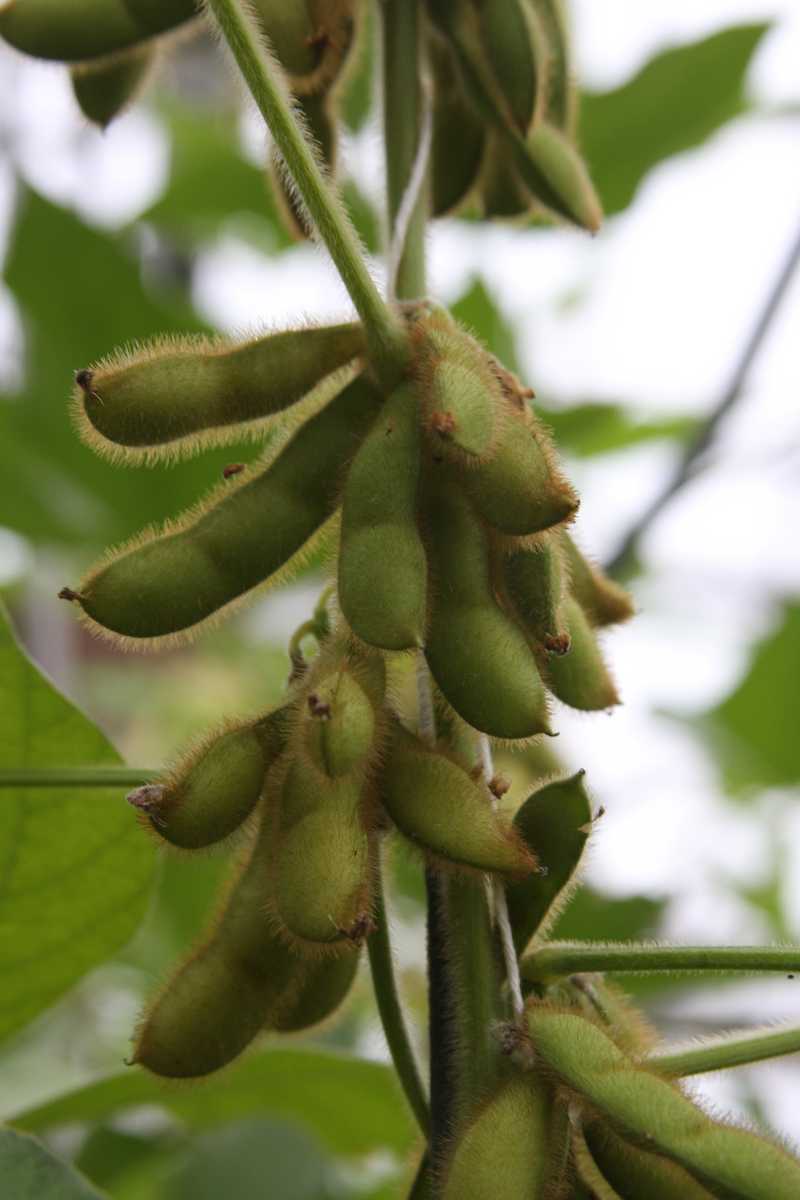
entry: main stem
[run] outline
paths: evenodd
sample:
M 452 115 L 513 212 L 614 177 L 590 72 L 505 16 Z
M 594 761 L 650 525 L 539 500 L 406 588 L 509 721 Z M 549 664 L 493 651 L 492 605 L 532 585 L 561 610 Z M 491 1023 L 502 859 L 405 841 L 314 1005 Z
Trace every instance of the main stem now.
M 365 327 L 373 365 L 389 387 L 403 375 L 407 358 L 406 338 L 398 318 L 385 304 L 369 272 L 357 237 L 337 198 L 326 181 L 296 120 L 289 101 L 278 81 L 254 27 L 245 16 L 238 0 L 206 0 L 207 7 L 214 17 L 251 93 L 294 180 L 313 221 L 327 247 Z

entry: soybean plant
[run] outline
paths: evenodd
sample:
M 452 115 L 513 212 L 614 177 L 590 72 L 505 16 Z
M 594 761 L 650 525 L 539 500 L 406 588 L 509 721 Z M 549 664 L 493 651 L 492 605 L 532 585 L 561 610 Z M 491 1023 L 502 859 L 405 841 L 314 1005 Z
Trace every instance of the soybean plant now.
M 602 629 L 632 617 L 632 600 L 580 553 L 568 530 L 579 503 L 526 386 L 425 293 L 424 237 L 427 220 L 469 206 L 476 219 L 524 216 L 598 230 L 601 207 L 572 136 L 575 108 L 569 32 L 560 0 L 382 0 L 380 65 L 387 172 L 388 291 L 380 296 L 335 187 L 338 89 L 361 28 L 366 0 L 70 0 L 8 0 L 0 10 L 0 33 L 22 52 L 67 63 L 86 116 L 104 125 L 130 100 L 160 39 L 186 21 L 207 21 L 227 46 L 273 136 L 272 176 L 291 229 L 324 241 L 352 297 L 358 321 L 238 341 L 166 340 L 117 352 L 77 373 L 73 407 L 78 433 L 97 453 L 136 465 L 192 454 L 229 439 L 274 434 L 256 466 L 234 471 L 190 513 L 110 553 L 63 593 L 95 631 L 133 646 L 187 638 L 273 584 L 329 531 L 331 584 L 290 648 L 293 669 L 279 708 L 228 724 L 195 746 L 162 777 L 127 796 L 156 840 L 192 851 L 238 835 L 238 867 L 212 934 L 167 982 L 137 1030 L 133 1062 L 165 1078 L 205 1076 L 229 1063 L 264 1029 L 279 1033 L 309 1028 L 344 1003 L 366 942 L 387 1040 L 425 1145 L 410 1195 L 445 1200 L 554 1200 L 572 1198 L 789 1200 L 800 1195 L 800 1162 L 773 1138 L 712 1117 L 683 1091 L 680 1077 L 800 1048 L 800 1034 L 783 1033 L 658 1056 L 647 1023 L 603 972 L 799 968 L 800 951 L 552 942 L 547 931 L 574 888 L 595 813 L 582 773 L 539 784 L 512 815 L 497 806 L 508 782 L 491 768 L 490 741 L 521 743 L 554 732 L 552 696 L 580 711 L 605 710 L 619 702 L 598 641 Z M 386 838 L 401 838 L 425 859 L 429 909 L 430 1084 L 425 1086 L 395 988 L 381 880 Z M 418 660 L 419 706 L 398 706 L 393 680 L 409 655 Z M 318 650 L 309 662 L 300 650 L 300 636 L 311 633 Z

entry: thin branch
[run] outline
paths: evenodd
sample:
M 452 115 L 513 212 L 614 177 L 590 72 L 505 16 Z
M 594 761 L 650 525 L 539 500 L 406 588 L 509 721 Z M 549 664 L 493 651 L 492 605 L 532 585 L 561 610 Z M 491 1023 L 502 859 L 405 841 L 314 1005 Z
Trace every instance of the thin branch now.
M 781 272 L 776 279 L 722 396 L 685 451 L 673 480 L 649 507 L 627 535 L 617 553 L 604 569 L 611 575 L 620 575 L 635 556 L 641 539 L 655 519 L 676 494 L 702 470 L 701 459 L 710 448 L 720 423 L 740 397 L 750 369 L 759 351 L 800 260 L 800 228 L 793 241 Z
M 394 970 L 383 886 L 379 871 L 377 886 L 376 928 L 368 937 L 367 944 L 376 1000 L 386 1038 L 402 1087 L 417 1121 L 426 1138 L 430 1137 L 430 1110 L 398 994 Z
M 392 382 L 402 375 L 407 355 L 406 338 L 398 320 L 384 302 L 369 272 L 357 237 L 338 200 L 330 189 L 296 120 L 290 104 L 275 75 L 256 31 L 243 12 L 239 0 L 206 0 L 207 7 L 214 17 L 316 226 L 332 257 L 365 327 L 376 367 Z
M 800 973 L 800 947 L 720 946 L 680 946 L 640 943 L 565 943 L 548 944 L 523 957 L 520 962 L 521 976 L 530 983 L 548 984 L 573 974 L 596 972 L 643 974 L 654 972 L 775 972 Z
M 36 768 L 0 769 L 0 788 L 87 787 L 112 788 L 135 787 L 157 781 L 163 773 L 155 769 L 137 769 L 124 766 L 106 766 L 79 768 Z
M 760 1030 L 745 1035 L 722 1038 L 668 1053 L 649 1057 L 646 1062 L 677 1076 L 685 1076 L 741 1066 L 756 1062 L 800 1052 L 800 1027 L 791 1027 L 764 1032 Z

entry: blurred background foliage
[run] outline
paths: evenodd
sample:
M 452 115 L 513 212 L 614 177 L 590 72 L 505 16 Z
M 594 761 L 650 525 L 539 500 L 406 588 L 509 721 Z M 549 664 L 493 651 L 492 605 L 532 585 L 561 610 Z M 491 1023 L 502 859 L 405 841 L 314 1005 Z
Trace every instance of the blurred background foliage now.
M 161 333 L 211 331 L 194 300 L 198 263 L 228 235 L 277 262 L 297 252 L 283 227 L 236 90 L 207 37 L 179 42 L 141 102 L 168 142 L 168 171 L 160 194 L 130 221 L 98 223 L 79 206 L 47 196 L 24 165 L 24 131 L 0 115 L 0 154 L 13 202 L 3 266 L 6 307 L 13 317 L 0 396 L 0 562 L 12 622 L 31 654 L 96 723 L 131 765 L 156 766 L 187 736 L 230 712 L 264 708 L 278 699 L 287 670 L 283 642 L 308 614 L 323 577 L 324 558 L 309 563 L 292 586 L 187 649 L 133 656 L 91 640 L 54 596 L 106 547 L 192 504 L 230 461 L 252 459 L 262 447 L 246 442 L 171 466 L 139 471 L 112 467 L 80 444 L 70 424 L 67 402 L 73 373 L 120 345 Z M 170 1088 L 122 1066 L 139 1003 L 167 967 L 200 933 L 228 862 L 223 855 L 164 858 L 143 925 L 130 942 L 150 888 L 154 857 L 116 791 L 73 793 L 30 793 L 17 810 L 5 794 L 0 803 L 27 820 L 4 819 L 0 849 L 13 870 L 0 875 L 0 970 L 18 989 L 3 987 L 0 1111 L 15 1127 L 42 1135 L 49 1146 L 115 1200 L 320 1200 L 324 1197 L 389 1197 L 406 1174 L 415 1134 L 386 1057 L 366 977 L 341 1018 L 311 1035 L 265 1043 L 202 1088 Z M 635 205 L 640 183 L 665 158 L 699 147 L 750 106 L 745 76 L 768 27 L 762 23 L 723 28 L 700 40 L 662 50 L 618 88 L 582 96 L 579 136 L 608 215 Z M 686 726 L 720 782 L 720 805 L 758 807 L 765 797 L 800 784 L 800 604 L 782 594 L 769 597 L 774 626 L 731 673 L 730 693 L 703 713 L 662 718 Z M 8 635 L 5 639 L 0 704 L 2 767 L 120 761 L 106 738 L 45 682 Z M 690 444 L 703 418 L 684 410 L 645 415 L 636 404 L 544 395 L 537 401 L 570 464 L 598 461 L 649 442 L 676 452 Z M 556 937 L 614 939 L 664 935 L 674 898 L 658 890 L 604 890 L 591 880 L 559 918 Z M 424 1039 L 425 997 L 421 864 L 393 847 L 393 912 L 405 992 Z M 727 879 L 724 885 L 766 938 L 799 933 L 785 906 L 789 858 L 776 851 L 773 867 L 761 881 Z M 452 309 L 508 366 L 520 367 L 518 337 L 485 280 L 474 275 Z M 339 101 L 354 146 L 373 120 L 369 35 Z M 514 782 L 506 801 L 514 806 L 536 779 L 574 763 L 551 746 L 496 756 Z M 665 994 L 646 979 L 635 989 L 664 1029 L 703 1031 L 702 1011 L 680 1009 L 694 985 L 684 980 Z M 366 247 L 379 253 L 381 221 L 367 177 L 354 168 L 342 190 Z M 761 1116 L 760 1100 L 744 1081 L 737 1094 L 739 1106 Z M 647 557 L 636 564 L 632 585 L 646 608 Z M 31 1143 L 19 1138 L 3 1152 L 27 1160 Z M 86 1195 L 75 1175 L 63 1179 L 64 1195 Z M 18 864 L 27 862 L 38 883 L 24 890 Z M 103 920 L 115 893 L 121 919 Z M 631 495 L 631 524 L 645 503 Z

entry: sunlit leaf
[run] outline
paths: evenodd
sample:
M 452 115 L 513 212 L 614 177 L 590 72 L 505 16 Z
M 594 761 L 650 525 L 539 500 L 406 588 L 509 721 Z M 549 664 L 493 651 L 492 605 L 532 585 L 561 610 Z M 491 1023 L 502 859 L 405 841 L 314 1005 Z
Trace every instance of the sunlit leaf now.
M 20 1027 L 60 997 L 82 974 L 123 946 L 137 929 L 149 897 L 156 857 L 118 789 L 57 787 L 39 788 L 0 788 L 0 1002 L 0 1037 Z M 88 766 L 119 763 L 121 759 L 102 733 L 45 678 L 24 653 L 13 636 L 4 610 L 0 610 L 0 768 Z
M 696 428 L 696 422 L 690 418 L 676 418 L 653 422 L 637 422 L 622 406 L 610 404 L 582 404 L 561 410 L 551 409 L 536 403 L 536 410 L 553 433 L 559 447 L 577 456 L 587 456 L 609 452 L 643 441 L 664 438 L 686 441 Z
M 743 82 L 748 66 L 768 24 L 752 24 L 725 29 L 695 43 L 668 50 L 651 59 L 631 81 L 614 91 L 584 94 L 580 105 L 578 140 L 608 216 L 628 206 L 640 181 L 651 168 L 667 157 L 698 146 L 726 122 L 744 110 Z

